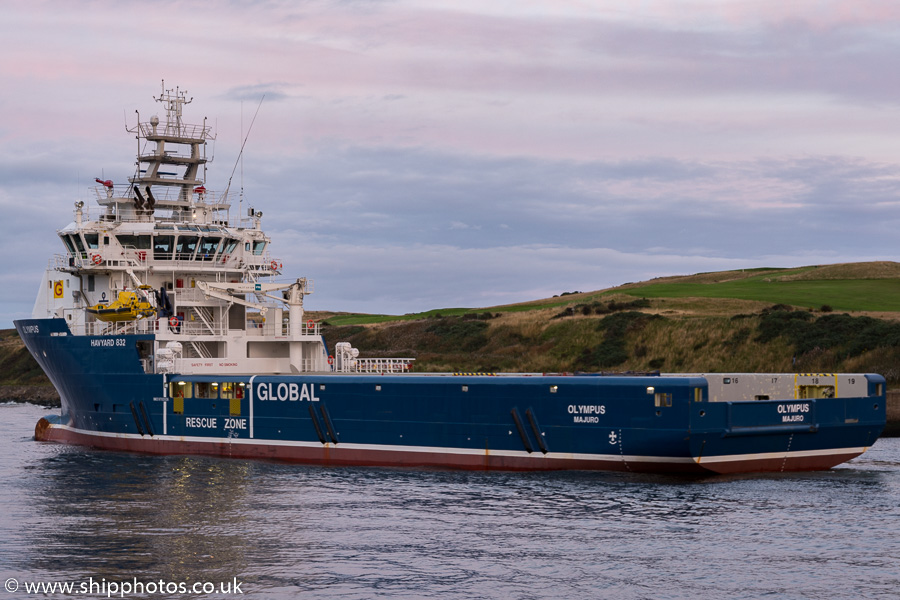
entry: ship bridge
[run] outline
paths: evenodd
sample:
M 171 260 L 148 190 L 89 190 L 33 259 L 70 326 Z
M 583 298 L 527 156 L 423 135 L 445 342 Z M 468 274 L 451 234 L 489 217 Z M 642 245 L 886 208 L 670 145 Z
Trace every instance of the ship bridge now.
M 246 215 L 231 214 L 227 191 L 221 194 L 206 189 L 206 142 L 215 137 L 208 126 L 184 124 L 182 110 L 191 101 L 183 90 L 164 88 L 155 100 L 165 105 L 165 121 L 155 116 L 126 129 L 138 137 L 138 168 L 125 186 L 97 178 L 98 211 L 76 201 L 73 223 L 57 232 L 67 252 L 51 258 L 33 310 L 34 318 L 63 318 L 73 335 L 114 337 L 144 335 L 137 349 L 146 372 L 192 374 L 284 374 L 306 372 L 406 371 L 413 359 L 360 359 L 344 346 L 330 358 L 318 322 L 304 317 L 303 297 L 313 292 L 313 281 L 307 278 L 278 282 L 284 267 L 283 260 L 269 252 L 270 239 L 261 228 L 262 212 L 250 208 Z M 148 334 L 153 336 L 152 345 L 145 342 Z

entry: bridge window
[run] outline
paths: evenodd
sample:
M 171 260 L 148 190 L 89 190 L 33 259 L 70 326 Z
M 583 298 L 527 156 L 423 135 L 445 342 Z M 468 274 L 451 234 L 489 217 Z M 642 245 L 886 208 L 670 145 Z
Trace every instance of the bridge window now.
M 227 239 L 226 242 L 225 248 L 223 252 L 225 254 L 232 254 L 238 243 L 238 240 L 234 239 Z
M 190 260 L 195 253 L 198 244 L 199 236 L 178 236 L 176 246 L 176 260 Z
M 122 247 L 126 249 L 149 250 L 151 246 L 151 237 L 148 235 L 117 235 L 116 237 Z
M 201 238 L 200 245 L 200 249 L 196 256 L 196 260 L 209 261 L 213 259 L 220 243 L 221 238 L 217 237 L 209 237 L 207 238 Z
M 61 238 L 66 246 L 70 254 L 75 255 L 76 251 L 74 246 L 69 236 L 63 235 Z
M 99 247 L 98 234 L 91 234 L 85 233 L 84 235 L 85 241 L 89 249 L 96 249 Z
M 172 258 L 174 236 L 170 235 L 158 235 L 154 237 L 153 251 L 155 260 L 171 260 Z
M 83 258 L 86 257 L 86 253 L 84 245 L 80 235 L 75 234 L 71 236 L 77 249 L 82 255 Z
M 262 255 L 268 242 L 264 241 L 253 241 L 253 254 L 257 256 Z

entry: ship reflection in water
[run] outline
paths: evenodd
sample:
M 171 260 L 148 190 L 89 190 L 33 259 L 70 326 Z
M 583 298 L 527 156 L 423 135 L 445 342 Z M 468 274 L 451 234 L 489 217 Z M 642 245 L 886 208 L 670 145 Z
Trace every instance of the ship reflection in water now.
M 900 525 L 900 438 L 880 439 L 870 452 L 842 467 L 824 472 L 698 478 L 618 473 L 484 473 L 312 467 L 196 457 L 159 457 L 95 451 L 77 447 L 35 443 L 23 434 L 43 411 L 35 406 L 0 406 L 0 497 L 6 510 L 0 520 L 0 574 L 25 580 L 93 580 L 241 581 L 244 598 L 578 598 L 707 598 L 740 597 L 840 598 L 889 596 L 900 584 L 896 563 Z
M 57 448 L 33 467 L 27 500 L 43 518 L 34 532 L 33 568 L 49 573 L 71 573 L 73 577 L 111 580 L 130 574 L 139 579 L 177 581 L 207 580 L 211 577 L 230 580 L 235 573 L 246 571 L 245 554 L 257 540 L 246 534 L 246 489 L 252 482 L 249 463 L 238 461 L 232 463 L 188 457 L 174 457 L 163 460 L 124 454 Z

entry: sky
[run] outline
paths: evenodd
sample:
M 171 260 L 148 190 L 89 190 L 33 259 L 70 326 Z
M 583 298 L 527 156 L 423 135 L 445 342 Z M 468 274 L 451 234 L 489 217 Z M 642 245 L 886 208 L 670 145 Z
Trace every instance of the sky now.
M 137 141 L 125 128 L 162 110 L 153 100 L 163 85 L 188 90 L 184 121 L 214 126 L 206 187 L 222 191 L 231 179 L 231 197 L 264 212 L 263 223 L 288 280 L 305 275 L 315 282 L 306 309 L 398 314 L 448 307 L 484 307 L 599 289 L 660 276 L 757 267 L 780 267 L 895 259 L 900 221 L 900 3 L 885 1 L 686 0 L 682 1 L 448 0 L 233 1 L 177 2 L 3 0 L 0 4 L 0 160 L 1 252 L 10 259 L 0 269 L 0 328 L 30 314 L 42 272 L 53 254 L 65 252 L 55 232 L 71 222 L 74 201 L 94 202 L 94 177 L 125 183 L 133 171 Z

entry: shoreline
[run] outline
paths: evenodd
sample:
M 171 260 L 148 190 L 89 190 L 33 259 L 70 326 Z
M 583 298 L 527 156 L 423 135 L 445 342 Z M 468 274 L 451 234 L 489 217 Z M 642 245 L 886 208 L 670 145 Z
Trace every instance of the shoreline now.
M 0 385 L 0 402 L 28 403 L 51 408 L 59 408 L 61 405 L 59 396 L 55 388 L 49 385 Z

